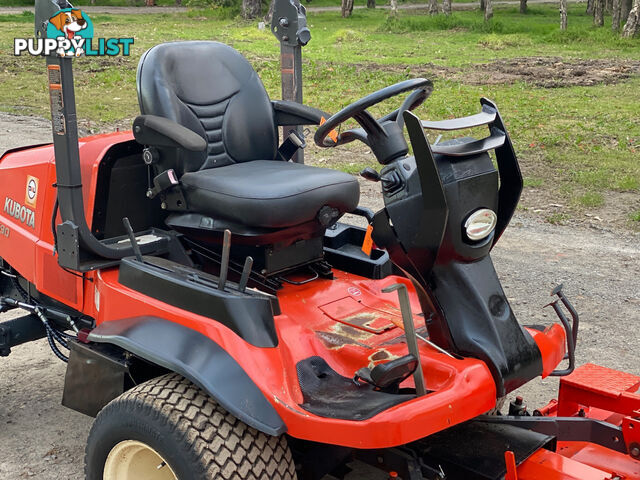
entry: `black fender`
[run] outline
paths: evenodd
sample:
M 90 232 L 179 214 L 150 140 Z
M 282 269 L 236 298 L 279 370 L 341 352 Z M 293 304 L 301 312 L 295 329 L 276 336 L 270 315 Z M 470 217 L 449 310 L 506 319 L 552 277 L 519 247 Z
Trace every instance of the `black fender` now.
M 93 342 L 115 345 L 147 361 L 182 375 L 205 391 L 230 413 L 248 425 L 268 435 L 278 436 L 286 432 L 287 428 L 280 416 L 261 391 L 238 363 L 218 344 L 204 335 L 183 325 L 160 318 L 144 316 L 104 322 L 91 331 L 87 338 Z

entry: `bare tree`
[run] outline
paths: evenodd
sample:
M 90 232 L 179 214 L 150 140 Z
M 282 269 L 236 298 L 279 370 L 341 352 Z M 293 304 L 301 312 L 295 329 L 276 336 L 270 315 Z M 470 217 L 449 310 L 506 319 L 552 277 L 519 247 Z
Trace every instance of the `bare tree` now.
M 367 8 L 373 8 L 373 10 L 376 6 L 376 1 L 374 0 L 367 0 Z
M 484 14 L 484 21 L 486 22 L 490 20 L 493 16 L 493 13 L 492 0 L 484 0 L 485 5 Z
M 567 0 L 560 0 L 560 14 L 561 20 L 560 27 L 563 31 L 567 29 Z
M 605 0 L 595 0 L 594 11 L 594 25 L 600 27 L 604 25 L 604 16 Z
M 265 25 L 271 23 L 275 7 L 275 0 L 271 0 L 270 2 L 268 11 L 264 18 Z
M 252 19 L 256 18 L 260 15 L 261 11 L 261 0 L 242 0 L 242 16 L 246 19 Z
M 342 0 L 341 7 L 342 18 L 346 18 L 350 17 L 353 11 L 354 4 L 354 0 Z
M 438 13 L 438 4 L 437 0 L 430 0 L 429 3 L 429 7 L 428 11 L 430 15 L 434 15 Z
M 452 11 L 451 4 L 451 0 L 443 0 L 442 9 L 443 14 L 447 15 L 447 16 L 451 14 L 451 9 Z
M 612 5 L 612 29 L 615 33 L 619 30 L 621 21 L 621 0 L 613 0 Z
M 628 16 L 623 32 L 622 36 L 629 38 L 633 37 L 639 33 L 640 29 L 640 0 L 634 0 L 632 8 Z
M 621 5 L 621 14 L 620 18 L 621 20 L 621 24 L 622 24 L 626 23 L 630 10 L 631 12 L 632 4 L 633 0 L 622 0 Z
M 594 13 L 594 6 L 595 0 L 587 0 L 587 4 L 586 13 L 590 15 L 593 15 Z
M 398 16 L 397 0 L 390 0 L 390 16 L 394 18 Z
M 527 0 L 520 0 L 520 12 L 521 14 L 525 14 L 527 11 Z

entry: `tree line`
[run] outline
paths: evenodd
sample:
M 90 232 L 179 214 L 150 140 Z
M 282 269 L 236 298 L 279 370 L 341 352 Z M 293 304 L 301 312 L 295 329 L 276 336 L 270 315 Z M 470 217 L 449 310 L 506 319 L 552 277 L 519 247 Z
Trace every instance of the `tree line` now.
M 620 32 L 623 37 L 635 37 L 640 31 L 640 0 L 587 0 L 586 12 L 593 16 L 593 22 L 596 27 L 603 27 L 605 13 L 611 14 L 612 19 L 611 29 L 615 32 Z M 231 2 L 236 1 L 241 2 L 241 8 L 242 16 L 247 19 L 253 19 L 262 16 L 263 0 L 226 0 Z M 442 6 L 438 5 L 438 0 L 428 0 L 428 13 L 432 15 L 450 15 L 452 10 L 451 4 L 452 0 L 442 0 Z M 559 0 L 560 20 L 560 30 L 566 30 L 568 22 L 568 0 Z M 484 13 L 484 20 L 488 22 L 493 16 L 493 0 L 479 0 L 479 7 Z M 341 15 L 346 18 L 352 15 L 355 0 L 341 0 Z M 390 16 L 396 16 L 398 9 L 397 0 L 390 0 Z M 527 0 L 520 0 L 520 13 L 527 14 Z M 376 0 L 367 0 L 367 8 L 376 8 Z M 154 6 L 157 0 L 145 0 L 146 6 Z M 273 9 L 273 0 L 270 0 L 269 17 Z M 178 6 L 182 5 L 182 0 L 175 0 Z M 93 4 L 95 0 L 91 0 Z

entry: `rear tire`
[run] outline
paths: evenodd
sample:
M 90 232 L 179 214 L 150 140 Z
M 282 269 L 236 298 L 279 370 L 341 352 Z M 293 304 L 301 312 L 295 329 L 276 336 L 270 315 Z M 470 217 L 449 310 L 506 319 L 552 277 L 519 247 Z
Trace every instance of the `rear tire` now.
M 296 480 L 295 465 L 285 436 L 273 437 L 253 429 L 226 411 L 195 385 L 177 374 L 169 374 L 138 385 L 112 401 L 98 414 L 88 438 L 85 459 L 86 480 L 110 480 L 104 473 L 118 471 L 117 476 L 125 480 L 128 473 L 132 478 L 141 477 L 140 469 L 145 469 L 144 478 L 151 480 L 175 477 L 180 480 Z M 164 461 L 169 468 L 159 467 Z M 138 457 L 141 461 L 130 461 Z M 131 467 L 121 465 L 131 463 Z

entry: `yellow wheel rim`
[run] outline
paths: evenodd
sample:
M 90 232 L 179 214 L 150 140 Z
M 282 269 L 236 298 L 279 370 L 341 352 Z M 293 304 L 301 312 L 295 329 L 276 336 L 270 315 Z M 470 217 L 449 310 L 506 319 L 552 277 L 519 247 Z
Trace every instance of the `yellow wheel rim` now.
M 168 463 L 152 448 L 142 442 L 131 440 L 127 440 L 121 442 L 114 446 L 106 459 L 103 476 L 103 480 L 178 480 Z

